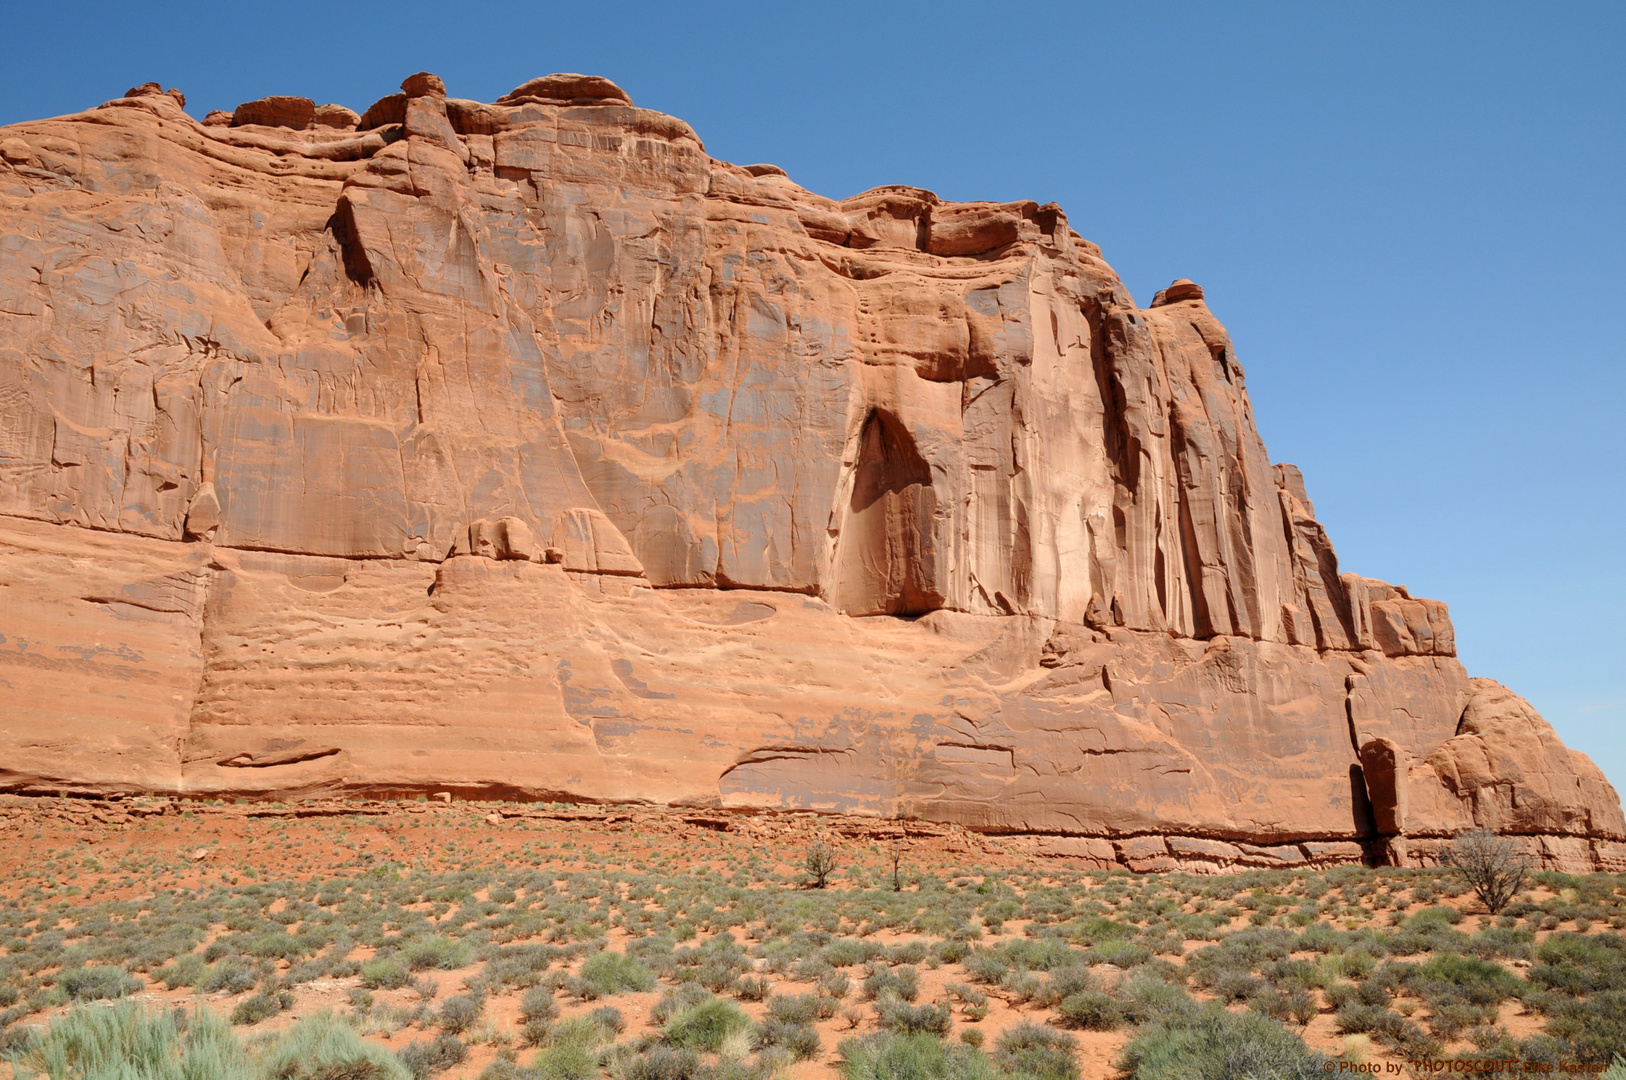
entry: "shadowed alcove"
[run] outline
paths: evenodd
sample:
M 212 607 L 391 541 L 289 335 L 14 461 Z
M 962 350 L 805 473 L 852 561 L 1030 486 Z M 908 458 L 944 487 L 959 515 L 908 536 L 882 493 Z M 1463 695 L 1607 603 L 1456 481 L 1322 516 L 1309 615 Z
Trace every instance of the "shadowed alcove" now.
M 835 597 L 838 608 L 852 615 L 919 615 L 942 607 L 943 598 L 937 585 L 932 522 L 936 503 L 929 467 L 906 426 L 894 415 L 878 409 L 869 415 L 862 430 L 849 507 L 839 538 L 835 566 Z

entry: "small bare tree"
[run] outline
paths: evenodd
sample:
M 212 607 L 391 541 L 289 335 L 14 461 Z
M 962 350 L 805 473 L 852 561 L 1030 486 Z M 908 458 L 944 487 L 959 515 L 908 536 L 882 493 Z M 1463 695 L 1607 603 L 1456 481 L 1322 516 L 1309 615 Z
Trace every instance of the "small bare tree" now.
M 891 863 L 892 891 L 901 891 L 901 861 L 908 848 L 908 833 L 906 828 L 899 833 L 890 838 L 886 851 L 887 856 Z
M 1460 873 L 1493 916 L 1508 905 L 1524 886 L 1528 864 L 1511 839 L 1485 829 L 1479 828 L 1456 837 L 1445 855 L 1445 861 Z
M 821 840 L 812 843 L 806 850 L 804 868 L 810 877 L 811 888 L 821 889 L 825 888 L 829 877 L 837 867 L 835 850 Z

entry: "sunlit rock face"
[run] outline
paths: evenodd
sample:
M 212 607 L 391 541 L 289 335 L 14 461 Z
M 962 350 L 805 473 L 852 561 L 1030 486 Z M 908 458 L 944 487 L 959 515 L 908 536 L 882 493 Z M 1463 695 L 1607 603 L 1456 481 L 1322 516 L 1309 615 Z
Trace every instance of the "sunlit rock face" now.
M 1049 853 L 1148 870 L 1436 857 L 1442 840 L 1477 823 L 1519 834 L 1546 866 L 1626 868 L 1626 829 L 1614 790 L 1520 698 L 1462 671 L 1445 605 L 1340 569 L 1296 468 L 1269 462 L 1231 342 L 1193 282 L 1177 281 L 1142 309 L 1056 205 L 943 202 L 923 189 L 887 186 L 839 202 L 805 191 L 774 166 L 717 162 L 684 122 L 638 107 L 608 79 L 560 74 L 529 81 L 493 105 L 454 98 L 423 72 L 363 112 L 284 95 L 191 120 L 181 95 L 150 83 L 87 113 L 0 128 L 0 685 L 0 782 L 15 789 L 262 795 L 440 790 L 523 798 L 661 801 L 918 816 L 1033 837 Z

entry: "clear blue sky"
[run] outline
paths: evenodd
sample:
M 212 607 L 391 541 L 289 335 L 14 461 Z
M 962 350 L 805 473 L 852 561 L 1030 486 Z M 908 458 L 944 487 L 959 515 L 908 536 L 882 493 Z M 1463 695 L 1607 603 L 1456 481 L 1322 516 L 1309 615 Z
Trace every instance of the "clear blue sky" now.
M 6 63 L 0 70 L 0 124 L 80 110 L 151 78 L 184 89 L 193 115 L 277 92 L 364 107 L 418 69 L 442 74 L 452 95 L 491 100 L 529 77 L 559 70 L 607 75 L 641 104 L 687 119 L 720 159 L 781 164 L 803 186 L 838 198 L 883 183 L 914 183 L 950 198 L 1058 200 L 1082 234 L 1099 243 L 1141 304 L 1174 276 L 1197 280 L 1234 337 L 1272 459 L 1298 463 L 1346 568 L 1450 602 L 1463 663 L 1532 699 L 1571 746 L 1586 751 L 1626 790 L 1626 671 L 1621 620 L 1626 603 L 1622 400 L 1626 385 L 1626 59 L 1626 4 L 1017 4 L 531 3 L 21 4 L 5 5 Z

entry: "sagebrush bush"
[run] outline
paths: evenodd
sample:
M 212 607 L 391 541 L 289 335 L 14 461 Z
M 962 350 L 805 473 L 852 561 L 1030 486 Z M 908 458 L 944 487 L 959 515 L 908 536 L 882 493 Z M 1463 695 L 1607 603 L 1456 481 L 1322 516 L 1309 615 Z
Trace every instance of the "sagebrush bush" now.
M 1183 1012 L 1146 1027 L 1127 1044 L 1116 1065 L 1129 1080 L 1188 1080 L 1197 1076 L 1207 1080 L 1252 1080 L 1266 1076 L 1276 1080 L 1308 1080 L 1325 1075 L 1326 1057 L 1309 1049 L 1302 1038 L 1278 1022 L 1255 1012 L 1231 1013 L 1214 1003 Z
M 46 1028 L 33 1030 L 15 1054 L 20 1076 L 39 1071 L 54 1080 L 98 1080 L 102 1078 L 137 1077 L 141 1080 L 257 1080 L 257 1071 L 225 1021 L 205 1009 L 188 1017 L 183 1036 L 172 1013 L 156 1011 L 128 1001 L 111 1007 L 75 1008 L 53 1020 Z
M 260 1067 L 265 1080 L 409 1080 L 411 1074 L 399 1060 L 381 1047 L 363 1041 L 353 1028 L 326 1010 L 298 1021 L 263 1053 Z
M 107 966 L 91 966 L 66 970 L 58 974 L 57 984 L 71 1001 L 103 1000 L 123 997 L 141 988 L 141 982 L 122 968 Z
M 405 965 L 399 960 L 392 957 L 371 959 L 362 965 L 361 974 L 363 985 L 370 989 L 396 989 L 406 986 L 413 978 Z
M 714 1053 L 720 1050 L 725 1039 L 734 1032 L 748 1030 L 752 1024 L 749 1018 L 734 1002 L 715 998 L 677 1012 L 665 1025 L 664 1037 L 674 1045 Z
M 1397 1041 L 1404 1031 L 1406 1022 L 1403 1016 L 1381 1005 L 1366 1004 L 1358 1001 L 1349 1001 L 1337 1009 L 1334 1017 L 1336 1030 L 1342 1034 L 1366 1033 Z
M 1010 964 L 998 954 L 987 950 L 977 950 L 966 957 L 961 964 L 973 982 L 988 985 L 996 985 L 1010 971 Z
M 912 1003 L 919 996 L 918 975 L 914 968 L 906 965 L 892 970 L 880 964 L 872 964 L 862 984 L 862 995 L 865 1000 L 875 1000 L 887 994 Z
M 467 1048 L 459 1038 L 449 1033 L 444 1033 L 429 1042 L 417 1041 L 410 1042 L 397 1051 L 398 1058 L 415 1080 L 425 1080 L 429 1077 L 461 1063 L 467 1056 Z
M 454 970 L 467 966 L 473 961 L 473 950 L 469 943 L 437 934 L 417 938 L 407 944 L 402 951 L 402 956 L 407 967 L 413 972 L 431 969 Z
M 757 1026 L 753 1043 L 759 1049 L 777 1047 L 789 1053 L 794 1060 L 805 1060 L 814 1057 L 820 1049 L 819 1035 L 811 1024 L 786 1022 L 770 1018 Z
M 292 994 L 284 990 L 267 989 L 237 1004 L 230 1015 L 230 1022 L 234 1025 L 252 1025 L 272 1017 L 292 1007 L 295 999 Z
M 1551 935 L 1536 950 L 1538 961 L 1528 972 L 1530 982 L 1567 994 L 1576 995 L 1626 989 L 1626 937 L 1613 933 L 1582 935 L 1562 931 Z
M 1055 1006 L 1059 1020 L 1064 1027 L 1088 1030 L 1114 1030 L 1123 1024 L 1123 1010 L 1117 1000 L 1111 995 L 1103 991 L 1090 989 L 1077 992 L 1064 998 Z
M 943 1040 L 928 1034 L 905 1035 L 884 1032 L 864 1038 L 850 1038 L 839 1044 L 844 1080 L 997 1080 L 999 1073 L 989 1056 L 972 1046 L 949 1047 Z
M 947 1034 L 951 1026 L 951 1014 L 948 1005 L 936 1004 L 911 1005 L 895 997 L 888 995 L 877 1000 L 874 1006 L 880 1026 L 884 1029 L 902 1034 L 929 1033 L 941 1036 Z
M 540 986 L 528 989 L 521 999 L 519 1013 L 522 1022 L 549 1021 L 557 1018 L 559 1011 L 553 997 L 553 992 L 549 987 Z
M 1002 1072 L 1019 1074 L 1039 1080 L 1078 1080 L 1079 1070 L 1074 1055 L 1075 1043 L 1071 1036 L 1049 1026 L 1025 1021 L 1003 1032 L 995 1043 L 994 1061 Z
M 619 1068 L 612 1068 L 612 1075 L 617 1075 L 619 1080 L 689 1080 L 702 1074 L 703 1064 L 697 1052 L 688 1048 L 671 1046 L 663 1043 L 657 1043 L 647 1048 L 642 1054 L 631 1055 L 615 1063 Z
M 435 1018 L 435 1022 L 444 1032 L 456 1035 L 460 1035 L 473 1027 L 484 1013 L 485 1005 L 485 994 L 470 992 L 452 996 L 443 1003 Z
M 611 996 L 624 991 L 647 992 L 655 987 L 655 976 L 646 965 L 635 957 L 606 950 L 594 953 L 584 961 L 578 977 L 571 984 L 572 990 L 579 996 L 588 1000 Z
M 1626 1058 L 1626 990 L 1606 990 L 1584 999 L 1561 998 L 1552 1008 L 1547 1025 L 1548 1037 L 1554 1040 L 1556 1056 L 1559 1060 L 1580 1061 L 1590 1063 L 1608 1063 L 1618 1058 Z

